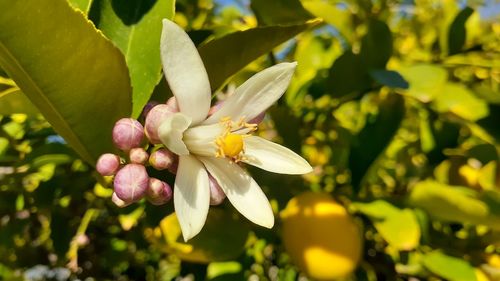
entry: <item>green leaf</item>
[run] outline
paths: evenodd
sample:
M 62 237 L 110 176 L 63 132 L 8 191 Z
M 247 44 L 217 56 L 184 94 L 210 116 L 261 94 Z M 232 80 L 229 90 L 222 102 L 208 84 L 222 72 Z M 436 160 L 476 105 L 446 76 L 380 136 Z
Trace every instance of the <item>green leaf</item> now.
M 172 19 L 174 15 L 175 0 L 163 0 L 153 1 L 131 0 L 123 1 L 99 0 L 98 14 L 94 16 L 100 30 L 121 50 L 125 57 L 130 73 L 131 82 L 133 91 L 132 98 L 133 104 L 132 117 L 138 117 L 141 113 L 143 108 L 150 98 L 154 88 L 158 83 L 161 78 L 160 42 L 160 38 L 162 27 L 162 18 Z
M 409 82 L 409 87 L 407 91 L 404 91 L 404 94 L 425 102 L 433 101 L 434 97 L 440 94 L 440 90 L 447 81 L 448 77 L 447 71 L 443 68 L 438 66 L 427 64 L 418 64 L 399 69 L 399 73 Z
M 334 97 L 341 97 L 353 93 L 361 92 L 370 88 L 371 81 L 365 65 L 359 55 L 354 54 L 350 51 L 347 51 L 336 59 L 329 71 L 329 78 L 326 85 L 326 91 Z
M 382 21 L 374 19 L 370 19 L 368 26 L 368 30 L 367 34 L 363 37 L 361 47 L 360 55 L 363 59 L 363 62 L 366 63 L 368 68 L 380 69 L 384 69 L 386 65 L 392 54 L 393 49 L 392 42 L 392 35 L 390 30 L 386 23 Z
M 321 20 L 311 20 L 304 23 L 289 25 L 272 26 L 255 28 L 243 31 L 238 31 L 208 42 L 200 46 L 198 49 L 208 74 L 212 90 L 218 89 L 229 78 L 248 64 L 263 55 L 269 52 L 277 46 L 303 31 L 319 24 Z
M 93 0 L 68 0 L 69 3 L 75 8 L 81 10 L 84 14 L 88 14 L 89 11 L 91 7 Z
M 311 14 L 305 10 L 299 0 L 275 0 L 271 1 L 265 0 L 251 0 L 251 7 L 254 11 L 258 20 L 265 25 L 289 24 L 296 23 L 300 23 L 304 22 L 313 18 Z
M 402 210 L 383 200 L 378 200 L 368 203 L 353 203 L 352 205 L 355 209 L 369 217 L 377 230 L 387 243 L 396 249 L 406 251 L 411 250 L 418 246 L 421 235 L 420 227 L 415 214 L 412 210 L 408 209 Z
M 351 147 L 349 158 L 349 165 L 351 172 L 351 181 L 356 191 L 359 190 L 362 180 L 369 168 L 379 155 L 383 152 L 390 142 L 398 129 L 403 118 L 405 110 L 404 101 L 402 97 L 398 95 L 389 95 L 386 99 L 382 100 L 379 105 L 379 113 L 375 120 L 368 122 L 365 127 L 357 136 Z
M 483 100 L 479 98 L 467 88 L 463 85 L 456 83 L 450 83 L 445 84 L 440 90 L 439 94 L 434 99 L 433 105 L 438 112 L 451 112 L 460 117 L 472 121 L 476 121 L 485 117 L 488 116 L 489 112 L 488 104 Z
M 498 210 L 500 209 L 500 199 L 493 193 L 485 193 L 480 194 L 476 191 L 465 187 L 445 185 L 431 180 L 427 180 L 419 183 L 414 186 L 409 197 L 409 203 L 413 206 L 423 209 L 434 219 L 447 222 L 462 223 L 468 223 L 476 225 L 481 224 L 489 226 L 496 229 L 500 228 L 500 218 Z
M 315 16 L 324 19 L 326 23 L 327 23 L 335 27 L 348 41 L 352 41 L 353 29 L 351 19 L 352 15 L 349 9 L 345 8 L 339 8 L 337 5 L 326 2 L 319 0 L 314 0 L 312 1 L 306 1 L 302 2 L 303 7 L 309 12 Z
M 38 110 L 31 102 L 22 92 L 18 87 L 12 87 L 0 92 L 0 115 L 8 115 L 18 113 L 22 113 L 30 115 L 35 115 L 40 113 Z
M 401 76 L 398 72 L 390 70 L 373 70 L 369 72 L 371 77 L 378 83 L 392 88 L 396 88 L 407 89 L 409 86 L 408 82 Z
M 111 131 L 114 123 L 118 118 L 130 115 L 130 87 L 128 73 L 123 56 L 109 41 L 105 39 L 81 13 L 74 10 L 64 1 L 42 0 L 22 0 L 16 1 L 0 0 L 0 54 L 0 65 L 40 111 L 62 137 L 89 163 L 94 163 L 99 155 L 112 150 Z
M 454 281 L 472 281 L 476 280 L 476 276 L 473 267 L 467 262 L 462 259 L 447 255 L 439 251 L 433 251 L 423 256 L 423 263 L 426 268 L 433 273 L 447 280 Z
M 471 7 L 466 7 L 460 11 L 453 21 L 449 29 L 448 36 L 448 55 L 452 55 L 457 54 L 461 52 L 465 43 L 466 37 L 466 31 L 465 24 L 467 20 L 472 14 L 474 11 Z

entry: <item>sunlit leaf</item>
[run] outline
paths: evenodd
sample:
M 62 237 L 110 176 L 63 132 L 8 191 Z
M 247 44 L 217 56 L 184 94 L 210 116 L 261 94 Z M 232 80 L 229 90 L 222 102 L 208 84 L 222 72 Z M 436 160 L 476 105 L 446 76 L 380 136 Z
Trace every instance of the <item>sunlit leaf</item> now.
M 318 20 L 311 20 L 304 23 L 291 25 L 260 27 L 243 31 L 239 31 L 208 42 L 202 45 L 198 49 L 208 73 L 212 90 L 219 88 L 226 80 L 251 62 L 261 56 L 269 52 L 275 47 L 291 38 L 299 33 L 322 22 Z
M 0 115 L 8 115 L 18 113 L 22 113 L 30 115 L 35 115 L 40 113 L 37 109 L 20 89 L 16 87 L 12 87 L 0 92 Z
M 302 4 L 306 10 L 312 14 L 317 17 L 323 18 L 325 22 L 335 27 L 348 41 L 352 40 L 352 34 L 353 32 L 351 20 L 352 15 L 349 9 L 340 7 L 334 4 L 333 4 L 319 0 L 314 0 L 310 1 L 303 1 Z
M 447 255 L 439 251 L 434 251 L 426 254 L 423 258 L 423 263 L 425 267 L 433 273 L 448 280 L 453 281 L 472 281 L 476 280 L 476 276 L 473 267 L 469 263 L 462 259 Z
M 98 155 L 112 150 L 111 133 L 112 126 L 117 119 L 130 114 L 130 87 L 128 73 L 123 55 L 88 22 L 81 13 L 75 11 L 64 1 L 40 0 L 41 1 L 28 0 L 12 1 L 0 0 L 0 11 L 0 63 L 2 67 L 46 118 L 60 135 L 88 162 L 94 163 Z
M 91 7 L 93 0 L 68 0 L 69 3 L 75 8 L 80 10 L 85 14 L 87 14 L 89 11 Z
M 408 90 L 404 92 L 405 94 L 418 99 L 423 102 L 430 102 L 435 96 L 439 95 L 441 87 L 445 84 L 448 78 L 448 74 L 444 68 L 438 66 L 427 64 L 417 64 L 399 69 L 399 72 L 409 84 Z
M 94 16 L 99 29 L 121 50 L 125 57 L 129 70 L 133 92 L 132 97 L 133 105 L 132 116 L 137 117 L 139 116 L 144 106 L 150 98 L 154 88 L 161 78 L 160 41 L 162 26 L 161 22 L 163 18 L 172 19 L 174 14 L 174 8 L 175 0 L 165 0 L 151 1 L 131 0 L 120 3 L 116 1 L 108 0 L 102 0 L 95 3 L 99 3 L 99 14 Z
M 474 95 L 470 90 L 463 85 L 456 83 L 446 83 L 440 90 L 439 94 L 434 99 L 433 105 L 438 112 L 451 112 L 467 120 L 475 121 L 486 117 L 489 113 L 488 103 Z

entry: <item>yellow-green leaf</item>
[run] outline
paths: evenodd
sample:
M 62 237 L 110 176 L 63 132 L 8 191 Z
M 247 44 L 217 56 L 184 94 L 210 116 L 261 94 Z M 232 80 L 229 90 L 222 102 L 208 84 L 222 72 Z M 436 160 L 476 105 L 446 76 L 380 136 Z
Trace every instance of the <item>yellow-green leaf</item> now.
M 40 113 L 35 106 L 31 102 L 22 92 L 18 87 L 12 87 L 7 89 L 0 92 L 0 115 L 7 115 L 19 113 L 22 113 L 30 115 L 35 115 Z
M 161 78 L 160 42 L 160 38 L 162 27 L 162 18 L 173 19 L 175 6 L 175 0 L 142 1 L 138 0 L 121 1 L 124 3 L 117 4 L 113 1 L 109 0 L 103 0 L 98 2 L 100 5 L 97 10 L 99 14 L 98 19 L 93 19 L 106 36 L 121 50 L 125 57 L 130 73 L 131 82 L 133 90 L 132 100 L 133 104 L 132 116 L 135 117 L 139 116 L 143 108 L 148 101 L 155 87 Z
M 439 95 L 440 90 L 447 81 L 448 75 L 445 69 L 440 67 L 428 64 L 417 64 L 399 69 L 399 72 L 409 84 L 408 90 L 403 92 L 407 95 L 417 99 L 423 102 L 429 102 L 434 99 L 435 96 Z
M 88 162 L 94 163 L 98 155 L 112 150 L 111 130 L 115 121 L 121 117 L 130 115 L 131 102 L 128 72 L 123 55 L 105 38 L 94 27 L 81 12 L 73 10 L 65 0 L 20 0 L 16 1 L 0 0 L 0 65 L 45 117 L 59 134 Z
M 458 116 L 471 121 L 476 121 L 489 115 L 489 110 L 487 102 L 478 97 L 467 88 L 461 84 L 449 82 L 445 84 L 440 90 L 440 92 L 435 96 L 433 104 L 438 112 L 451 112 Z
M 476 276 L 473 267 L 469 263 L 462 259 L 455 257 L 447 255 L 439 251 L 434 251 L 426 254 L 423 258 L 423 263 L 425 267 L 433 273 L 448 280 L 453 281 L 476 281 Z

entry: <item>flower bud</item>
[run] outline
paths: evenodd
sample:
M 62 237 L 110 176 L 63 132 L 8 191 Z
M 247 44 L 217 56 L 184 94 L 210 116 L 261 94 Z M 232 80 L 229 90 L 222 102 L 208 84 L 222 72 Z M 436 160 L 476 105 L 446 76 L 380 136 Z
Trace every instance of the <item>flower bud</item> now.
M 122 208 L 127 206 L 131 204 L 133 202 L 130 202 L 128 203 L 122 200 L 117 196 L 115 192 L 113 192 L 111 200 L 117 207 Z
M 144 164 L 148 161 L 149 155 L 145 150 L 145 149 L 138 147 L 140 148 L 132 148 L 129 153 L 129 158 L 131 163 L 140 164 Z
M 132 148 L 140 146 L 144 136 L 144 129 L 142 125 L 137 120 L 130 118 L 122 118 L 116 122 L 113 131 L 113 141 L 117 148 L 126 151 L 130 150 Z
M 147 103 L 144 107 L 141 114 L 142 117 L 145 118 L 153 107 L 159 104 L 159 103 L 155 101 L 151 101 Z
M 222 107 L 223 103 L 224 102 L 220 101 L 216 102 L 212 107 L 211 106 L 207 115 L 209 116 L 213 115 L 216 112 Z
M 113 175 L 118 171 L 120 164 L 120 160 L 119 156 L 114 154 L 108 153 L 101 155 L 98 160 L 96 166 L 96 171 L 103 176 L 109 176 Z
M 176 159 L 175 160 L 175 155 L 167 149 L 166 148 L 162 148 L 153 152 L 150 157 L 149 160 L 150 165 L 154 168 L 158 170 L 164 170 L 169 168 L 175 163 Z
M 145 121 L 145 129 L 146 135 L 152 144 L 157 144 L 161 143 L 158 134 L 158 129 L 164 120 L 171 115 L 176 112 L 173 108 L 166 104 L 159 104 L 152 108 L 148 114 Z
M 155 178 L 150 178 L 149 180 L 149 184 L 146 193 L 146 197 L 151 204 L 156 205 L 162 205 L 168 202 L 172 197 L 172 189 L 167 183 Z
M 126 202 L 133 202 L 141 199 L 145 195 L 147 187 L 148 187 L 149 179 L 146 169 L 143 165 L 135 164 L 128 164 L 118 171 L 114 179 L 114 190 L 117 196 L 122 200 Z
M 223 202 L 226 197 L 225 193 L 223 191 L 217 181 L 211 176 L 213 175 L 208 174 L 209 178 L 210 196 L 210 205 L 219 205 Z
M 179 108 L 175 97 L 172 97 L 168 99 L 166 103 L 168 106 L 174 110 L 174 112 L 179 112 Z

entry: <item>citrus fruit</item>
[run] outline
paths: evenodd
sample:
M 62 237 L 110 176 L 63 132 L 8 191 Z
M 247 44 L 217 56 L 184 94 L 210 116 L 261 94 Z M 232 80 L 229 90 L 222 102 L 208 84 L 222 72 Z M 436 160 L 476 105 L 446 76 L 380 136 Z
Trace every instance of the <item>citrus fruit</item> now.
M 327 194 L 321 193 L 305 192 L 291 199 L 284 210 L 280 213 L 283 224 L 283 237 L 284 245 L 292 260 L 298 267 L 310 277 L 321 280 L 332 280 L 347 276 L 354 271 L 360 259 L 362 246 L 360 230 L 357 225 L 344 207 Z

